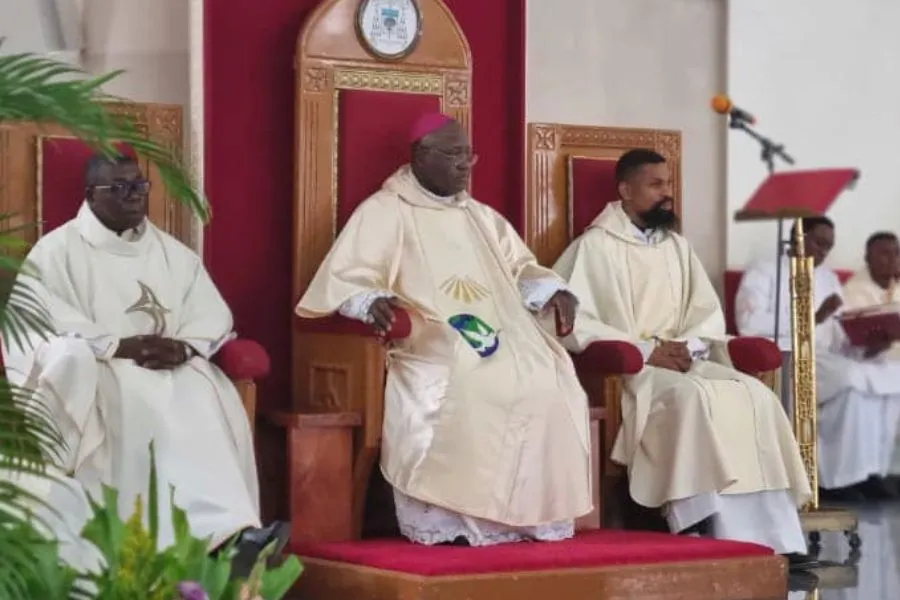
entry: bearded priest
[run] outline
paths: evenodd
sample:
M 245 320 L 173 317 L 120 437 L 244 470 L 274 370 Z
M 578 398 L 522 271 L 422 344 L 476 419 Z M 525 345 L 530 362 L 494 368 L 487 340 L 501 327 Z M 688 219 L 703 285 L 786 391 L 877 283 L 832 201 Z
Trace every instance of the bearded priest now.
M 676 233 L 671 173 L 664 157 L 651 150 L 639 149 L 626 152 L 616 163 L 615 176 L 619 201 L 608 204 L 583 235 L 574 241 L 553 267 L 581 300 L 574 333 L 565 340 L 572 351 L 581 352 L 596 340 L 630 341 L 641 350 L 646 364 L 638 374 L 625 378 L 622 402 L 622 426 L 614 447 L 612 459 L 628 468 L 630 496 L 644 507 L 661 507 L 673 532 L 706 533 L 715 537 L 760 543 L 788 556 L 794 569 L 811 566 L 797 510 L 811 497 L 811 490 L 792 429 L 778 398 L 758 380 L 733 369 L 728 356 L 723 311 L 704 268 L 685 238 Z
M 426 114 L 417 121 L 411 133 L 411 161 L 388 178 L 382 189 L 363 202 L 352 215 L 296 308 L 297 315 L 313 319 L 336 313 L 371 324 L 382 333 L 390 330 L 399 306 L 413 315 L 413 334 L 389 348 L 381 469 L 394 491 L 397 517 L 403 536 L 422 544 L 458 543 L 477 546 L 524 540 L 560 540 L 573 536 L 573 519 L 591 512 L 591 475 L 589 469 L 589 419 L 586 399 L 564 346 L 538 322 L 541 316 L 557 313 L 564 332 L 571 330 L 577 301 L 557 275 L 540 266 L 513 228 L 499 213 L 472 198 L 465 189 L 475 160 L 465 128 L 445 114 Z

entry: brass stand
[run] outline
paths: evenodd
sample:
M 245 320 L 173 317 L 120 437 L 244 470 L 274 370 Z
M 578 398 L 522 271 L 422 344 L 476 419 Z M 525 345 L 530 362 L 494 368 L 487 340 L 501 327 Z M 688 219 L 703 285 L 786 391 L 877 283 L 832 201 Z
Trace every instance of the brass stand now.
M 812 499 L 801 511 L 800 515 L 803 531 L 808 535 L 810 555 L 818 556 L 821 546 L 821 531 L 843 532 L 847 538 L 851 549 L 849 560 L 858 559 L 861 540 L 858 534 L 858 517 L 847 509 L 820 507 L 818 494 L 817 443 L 817 404 L 815 350 L 814 267 L 813 258 L 805 256 L 805 243 L 802 218 L 795 221 L 790 280 L 791 295 L 793 400 L 793 425 L 800 451 L 812 490 Z

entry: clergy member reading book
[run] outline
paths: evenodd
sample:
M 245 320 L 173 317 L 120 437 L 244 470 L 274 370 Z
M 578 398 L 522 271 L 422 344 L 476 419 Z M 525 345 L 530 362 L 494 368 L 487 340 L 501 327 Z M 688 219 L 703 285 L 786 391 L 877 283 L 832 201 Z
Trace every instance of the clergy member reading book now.
M 638 374 L 625 378 L 622 402 L 622 424 L 611 458 L 628 467 L 631 498 L 644 507 L 662 507 L 672 532 L 705 532 L 718 538 L 757 542 L 789 556 L 795 570 L 810 566 L 797 509 L 810 498 L 810 487 L 791 427 L 777 397 L 757 379 L 731 368 L 723 313 L 716 295 L 699 259 L 685 238 L 675 232 L 676 223 L 671 174 L 665 158 L 652 150 L 638 149 L 623 154 L 614 168 L 619 201 L 609 203 L 584 233 L 569 246 L 554 267 L 581 301 L 574 332 L 565 342 L 578 353 L 597 340 L 622 340 L 636 344 L 644 356 L 645 366 Z
M 209 359 L 233 336 L 231 314 L 196 254 L 148 221 L 149 185 L 134 159 L 96 157 L 89 161 L 85 179 L 85 200 L 75 218 L 39 239 L 27 257 L 40 277 L 23 276 L 22 283 L 30 287 L 48 310 L 55 337 L 23 345 L 5 338 L 5 364 L 10 382 L 35 389 L 59 428 L 66 445 L 58 467 L 71 478 L 58 486 L 40 488 L 47 502 L 61 501 L 54 508 L 64 512 L 60 536 L 80 532 L 79 520 L 87 517 L 84 491 L 99 499 L 103 483 L 118 488 L 123 519 L 131 515 L 138 495 L 147 496 L 150 463 L 149 444 L 154 443 L 161 494 L 159 546 L 166 547 L 174 541 L 167 490 L 173 486 L 175 503 L 185 510 L 194 536 L 211 539 L 211 550 L 237 537 L 236 575 L 247 575 L 261 549 L 272 541 L 283 547 L 290 529 L 282 522 L 260 529 L 257 475 L 250 427 L 236 388 Z
M 866 498 L 883 498 L 895 495 L 895 490 L 885 482 L 895 441 L 900 415 L 900 371 L 883 358 L 890 345 L 889 341 L 876 338 L 865 348 L 853 347 L 838 321 L 844 306 L 840 282 L 835 272 L 823 264 L 834 243 L 834 224 L 826 216 L 803 219 L 806 255 L 812 257 L 815 263 L 813 302 L 815 308 L 816 378 L 818 405 L 818 453 L 819 483 L 827 500 L 860 500 Z M 741 335 L 773 336 L 775 325 L 776 286 L 776 264 L 775 260 L 758 263 L 745 272 L 736 297 L 736 321 Z M 779 344 L 785 352 L 791 349 L 789 258 L 785 255 L 782 259 Z
M 559 540 L 573 536 L 573 519 L 591 512 L 591 475 L 589 471 L 589 420 L 586 398 L 565 348 L 539 324 L 539 313 L 559 313 L 562 328 L 570 331 L 577 301 L 553 272 L 540 266 L 509 223 L 499 213 L 472 198 L 465 190 L 475 159 L 463 126 L 443 114 L 421 116 L 411 134 L 412 160 L 386 180 L 382 189 L 361 204 L 348 221 L 298 305 L 297 312 L 302 317 L 323 317 L 336 312 L 389 331 L 396 306 L 412 313 L 413 327 L 410 337 L 389 347 L 381 469 L 394 491 L 397 518 L 403 536 L 423 544 L 453 543 L 484 545 L 532 539 Z
M 843 287 L 844 306 L 846 310 L 853 311 L 900 302 L 900 287 L 898 287 L 898 268 L 900 268 L 900 244 L 896 235 L 890 232 L 877 232 L 869 237 L 866 243 L 865 254 L 865 267 L 854 274 Z M 900 361 L 900 344 L 895 341 L 885 354 L 885 358 L 895 361 Z

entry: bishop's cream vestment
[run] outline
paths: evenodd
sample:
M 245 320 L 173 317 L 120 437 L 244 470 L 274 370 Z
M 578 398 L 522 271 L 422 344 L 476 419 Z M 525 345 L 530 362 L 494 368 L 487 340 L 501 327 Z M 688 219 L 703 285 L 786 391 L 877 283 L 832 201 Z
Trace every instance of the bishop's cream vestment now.
M 464 537 L 475 546 L 528 538 L 555 539 L 572 536 L 572 520 L 591 511 L 587 402 L 565 348 L 541 326 L 529 309 L 539 309 L 563 284 L 550 270 L 540 267 L 506 219 L 464 193 L 445 199 L 426 192 L 406 166 L 387 179 L 382 190 L 362 203 L 347 223 L 297 307 L 298 315 L 314 318 L 338 312 L 364 321 L 374 298 L 392 296 L 413 314 L 412 336 L 389 347 L 381 467 L 386 479 L 394 488 L 400 530 L 413 541 L 432 544 Z
M 889 353 L 870 359 L 864 359 L 861 350 L 850 346 L 836 318 L 840 311 L 815 328 L 817 401 L 818 407 L 818 461 L 820 486 L 827 489 L 841 488 L 866 481 L 871 476 L 885 476 L 889 471 L 900 419 L 900 369 Z M 735 314 L 739 332 L 744 335 L 774 336 L 777 270 L 775 260 L 756 264 L 745 272 L 736 297 Z M 789 263 L 784 257 L 781 286 L 779 343 L 783 350 L 791 350 Z M 814 270 L 814 305 L 817 309 L 832 294 L 842 295 L 841 284 L 835 272 L 827 267 L 821 266 Z M 841 310 L 858 307 L 862 300 L 858 291 L 861 286 L 857 275 L 851 287 L 851 305 L 845 300 Z
M 775 394 L 756 379 L 733 370 L 728 357 L 723 312 L 707 276 L 684 237 L 661 230 L 643 232 L 634 226 L 618 201 L 608 205 L 583 235 L 573 242 L 554 267 L 581 301 L 574 333 L 565 341 L 573 351 L 582 351 L 595 340 L 622 340 L 637 345 L 647 361 L 657 339 L 685 341 L 695 360 L 687 374 L 646 365 L 637 375 L 625 377 L 622 404 L 623 425 L 613 449 L 613 460 L 628 466 L 631 495 L 639 504 L 650 507 L 663 506 L 671 528 L 678 532 L 709 516 L 716 537 L 759 542 L 784 553 L 806 551 L 796 511 L 810 496 L 810 486 L 787 418 Z
M 148 222 L 120 236 L 104 227 L 85 203 L 75 219 L 42 237 L 27 258 L 39 271 L 40 281 L 25 276 L 20 281 L 34 289 L 48 308 L 57 337 L 20 346 L 10 339 L 4 340 L 6 374 L 13 383 L 34 389 L 47 405 L 67 444 L 59 469 L 69 477 L 62 488 L 37 485 L 39 493 L 65 495 L 67 505 L 76 506 L 73 489 L 99 497 L 101 483 L 112 485 L 120 491 L 120 513 L 131 516 L 137 495 L 146 497 L 150 465 L 149 444 L 154 441 L 162 500 L 160 514 L 160 545 L 167 546 L 173 539 L 167 489 L 174 485 L 176 504 L 186 511 L 194 535 L 219 543 L 242 529 L 259 526 L 257 476 L 249 423 L 234 385 L 208 360 L 233 336 L 231 314 L 196 254 Z M 154 371 L 139 367 L 132 361 L 113 357 L 121 338 L 152 333 L 187 342 L 196 355 L 175 370 Z M 79 525 L 69 522 L 66 529 L 78 531 Z

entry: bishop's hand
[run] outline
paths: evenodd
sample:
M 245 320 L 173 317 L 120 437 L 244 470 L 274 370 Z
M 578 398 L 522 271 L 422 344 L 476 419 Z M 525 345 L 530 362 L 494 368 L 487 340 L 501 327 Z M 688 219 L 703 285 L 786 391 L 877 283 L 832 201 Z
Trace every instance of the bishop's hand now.
M 162 370 L 173 369 L 185 363 L 190 357 L 190 353 L 186 344 L 178 340 L 154 335 L 142 335 L 122 338 L 113 357 L 132 360 L 140 367 L 156 370 Z
M 576 297 L 570 292 L 566 290 L 558 290 L 550 299 L 545 306 L 545 310 L 552 310 L 555 312 L 557 325 L 557 336 L 564 337 L 572 333 L 578 304 Z
M 379 336 L 383 336 L 390 332 L 396 319 L 393 308 L 396 304 L 396 300 L 389 298 L 378 298 L 372 304 L 369 310 L 369 315 L 376 332 Z

